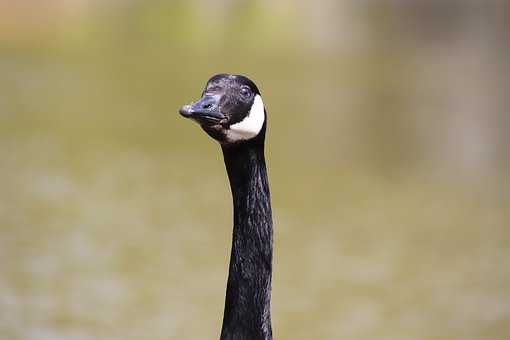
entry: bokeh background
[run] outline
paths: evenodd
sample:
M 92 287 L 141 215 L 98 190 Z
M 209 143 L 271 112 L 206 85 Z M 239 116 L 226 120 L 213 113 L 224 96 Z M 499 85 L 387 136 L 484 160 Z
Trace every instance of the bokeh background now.
M 275 250 L 272 312 L 275 339 L 508 339 L 510 335 L 510 7 L 507 1 L 238 1 L 4 0 L 0 7 L 0 340 L 173 339 L 214 339 L 219 337 L 231 240 L 231 197 L 219 147 L 195 125 L 177 115 L 178 107 L 198 98 L 208 77 L 221 72 L 248 74 L 260 86 L 269 114 L 267 152 L 275 225 Z

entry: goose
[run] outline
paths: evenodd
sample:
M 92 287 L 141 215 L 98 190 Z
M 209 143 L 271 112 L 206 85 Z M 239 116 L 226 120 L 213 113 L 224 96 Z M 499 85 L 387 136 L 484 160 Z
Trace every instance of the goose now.
M 198 123 L 205 132 L 220 144 L 231 189 L 233 204 L 233 229 L 231 253 L 222 326 L 220 340 L 272 340 L 272 331 L 270 309 L 272 270 L 273 229 L 269 187 L 264 154 L 264 146 L 266 127 L 266 111 L 258 88 L 250 79 L 241 75 L 219 74 L 209 79 L 199 100 L 191 104 L 183 106 L 179 111 L 181 115 Z

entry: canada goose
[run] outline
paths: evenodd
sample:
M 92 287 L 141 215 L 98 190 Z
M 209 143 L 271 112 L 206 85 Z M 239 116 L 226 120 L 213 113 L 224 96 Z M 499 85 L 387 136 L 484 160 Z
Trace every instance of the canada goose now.
M 192 104 L 183 106 L 179 111 L 181 115 L 197 122 L 207 134 L 220 143 L 229 180 L 233 199 L 233 236 L 223 322 L 220 340 L 230 339 L 241 340 L 272 339 L 272 332 L 270 312 L 271 279 L 272 269 L 272 217 L 269 188 L 264 155 L 264 145 L 266 126 L 266 113 L 260 93 L 256 85 L 249 78 L 239 75 L 218 74 L 212 77 L 207 83 L 201 99 Z

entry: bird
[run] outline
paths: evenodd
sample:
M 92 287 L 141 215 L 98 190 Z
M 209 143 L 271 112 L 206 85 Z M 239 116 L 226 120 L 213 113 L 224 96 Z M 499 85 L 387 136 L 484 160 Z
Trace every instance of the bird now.
M 272 332 L 270 306 L 271 295 L 273 244 L 273 225 L 269 186 L 264 151 L 267 120 L 267 113 L 259 90 L 253 81 L 244 75 L 218 74 L 209 79 L 199 100 L 188 105 L 181 106 L 179 112 L 182 116 L 197 122 L 206 133 L 220 144 L 231 190 L 233 206 L 233 224 L 232 243 L 223 317 L 220 340 L 272 340 Z

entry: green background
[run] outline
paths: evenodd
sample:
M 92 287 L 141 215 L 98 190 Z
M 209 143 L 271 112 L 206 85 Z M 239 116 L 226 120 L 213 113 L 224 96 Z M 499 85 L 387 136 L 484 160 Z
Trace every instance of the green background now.
M 272 313 L 275 339 L 507 339 L 510 335 L 510 215 L 509 150 L 510 134 L 508 10 L 507 2 L 400 1 L 281 1 L 128 1 L 58 0 L 40 1 L 0 2 L 0 339 L 210 339 L 219 338 L 231 238 L 231 197 L 219 147 L 196 126 L 178 116 L 178 107 L 198 98 L 209 76 L 223 72 L 245 74 L 259 84 L 268 113 L 267 156 L 274 214 L 275 238 Z

